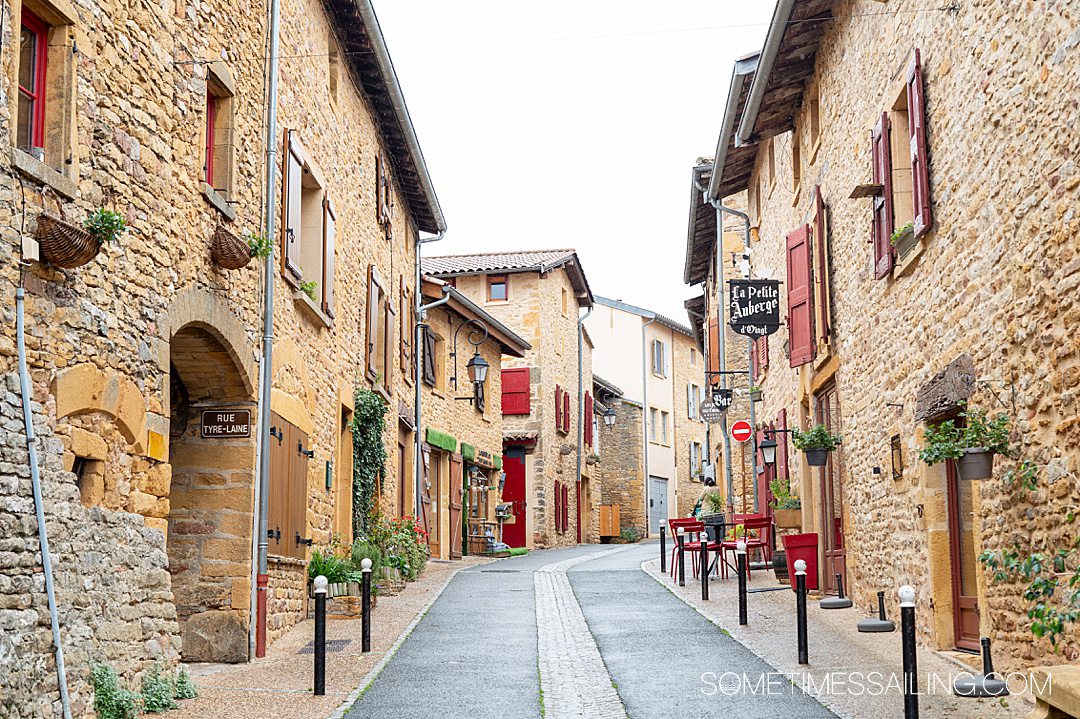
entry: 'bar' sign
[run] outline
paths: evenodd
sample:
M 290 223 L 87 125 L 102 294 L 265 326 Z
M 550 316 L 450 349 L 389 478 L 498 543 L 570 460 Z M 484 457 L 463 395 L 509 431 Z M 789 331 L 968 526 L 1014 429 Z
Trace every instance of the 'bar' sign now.
M 729 285 L 729 303 L 730 327 L 737 333 L 756 339 L 776 332 L 780 325 L 780 303 L 779 280 L 730 280 Z
M 246 438 L 251 436 L 250 410 L 209 410 L 202 412 L 201 438 Z

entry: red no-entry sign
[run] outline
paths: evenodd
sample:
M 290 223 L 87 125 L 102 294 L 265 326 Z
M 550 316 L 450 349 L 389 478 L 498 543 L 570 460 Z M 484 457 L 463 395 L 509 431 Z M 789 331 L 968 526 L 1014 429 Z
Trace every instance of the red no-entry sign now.
M 730 430 L 731 437 L 736 441 L 741 443 L 749 440 L 752 435 L 752 428 L 749 422 L 745 420 L 739 420 L 734 423 Z

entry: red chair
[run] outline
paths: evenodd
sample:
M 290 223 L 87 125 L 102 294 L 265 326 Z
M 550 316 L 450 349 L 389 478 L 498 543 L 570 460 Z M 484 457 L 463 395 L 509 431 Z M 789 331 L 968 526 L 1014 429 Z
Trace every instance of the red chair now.
M 704 524 L 695 518 L 688 518 L 668 519 L 670 535 L 673 540 L 671 554 L 670 569 L 671 577 L 675 578 L 677 571 L 678 543 L 677 536 L 677 529 L 682 528 L 684 536 L 684 550 L 691 558 L 693 576 L 697 576 L 698 555 L 700 554 L 702 537 L 707 537 Z M 710 544 L 708 549 L 713 550 L 717 545 Z
M 734 556 L 737 550 L 737 546 L 740 541 L 745 542 L 747 551 L 747 578 L 750 579 L 749 558 L 755 550 L 760 550 L 765 561 L 771 562 L 771 545 L 772 521 L 769 517 L 761 515 L 735 515 L 737 519 L 735 523 L 742 526 L 742 533 L 739 537 L 737 529 L 735 538 L 721 543 L 721 568 L 726 578 L 726 554 L 729 550 Z

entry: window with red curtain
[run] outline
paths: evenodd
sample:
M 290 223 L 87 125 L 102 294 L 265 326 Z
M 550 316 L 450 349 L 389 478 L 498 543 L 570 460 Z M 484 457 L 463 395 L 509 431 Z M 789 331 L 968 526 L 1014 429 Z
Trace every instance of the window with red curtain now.
M 928 155 L 926 133 L 926 114 L 920 53 L 916 48 L 907 69 L 906 82 L 907 86 L 908 118 L 912 166 L 912 185 L 914 208 L 914 235 L 920 236 L 929 229 L 932 223 L 928 171 Z
M 797 367 L 812 361 L 815 355 L 816 347 L 813 330 L 812 257 L 809 239 L 809 225 L 804 225 L 787 235 L 787 277 L 790 366 Z
M 502 415 L 527 415 L 531 413 L 530 392 L 530 368 L 513 368 L 503 369 L 501 373 L 502 391 Z
M 48 25 L 38 16 L 24 9 L 22 15 L 18 80 L 18 119 L 16 143 L 21 148 L 44 147 L 46 97 L 45 93 L 48 41 Z

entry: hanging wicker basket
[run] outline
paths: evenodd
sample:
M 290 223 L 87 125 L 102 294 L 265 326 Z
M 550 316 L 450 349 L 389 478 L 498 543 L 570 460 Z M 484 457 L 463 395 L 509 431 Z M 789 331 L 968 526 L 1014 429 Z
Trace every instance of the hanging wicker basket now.
M 38 216 L 35 237 L 39 245 L 42 258 L 47 262 L 57 267 L 68 269 L 76 268 L 86 264 L 95 258 L 100 251 L 101 243 L 87 230 L 66 220 L 62 204 L 57 197 L 57 202 L 59 215 L 46 211 Z
M 218 225 L 214 232 L 211 243 L 211 257 L 216 264 L 224 269 L 233 270 L 239 269 L 249 264 L 252 258 L 250 247 L 245 241 L 229 231 L 223 225 Z

